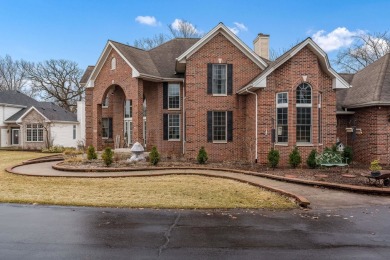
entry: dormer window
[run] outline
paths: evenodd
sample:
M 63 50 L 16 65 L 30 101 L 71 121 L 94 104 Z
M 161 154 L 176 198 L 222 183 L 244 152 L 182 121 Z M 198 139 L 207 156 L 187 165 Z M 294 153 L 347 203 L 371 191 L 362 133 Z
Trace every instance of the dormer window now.
M 116 68 L 116 59 L 114 56 L 111 61 L 111 70 L 115 70 Z

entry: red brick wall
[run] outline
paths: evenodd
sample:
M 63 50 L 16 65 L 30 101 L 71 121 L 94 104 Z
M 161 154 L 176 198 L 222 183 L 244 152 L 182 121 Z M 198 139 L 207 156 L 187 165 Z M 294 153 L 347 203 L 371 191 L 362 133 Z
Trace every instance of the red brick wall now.
M 236 47 L 221 34 L 219 34 L 212 39 L 189 58 L 186 65 L 186 118 L 187 122 L 186 157 L 190 159 L 195 159 L 201 146 L 204 146 L 209 156 L 209 160 L 239 160 L 246 159 L 247 155 L 244 145 L 243 138 L 245 134 L 246 123 L 245 110 L 245 96 L 235 95 L 236 91 L 242 87 L 261 72 L 260 68 L 247 57 Z M 222 63 L 233 64 L 233 95 L 218 97 L 207 94 L 207 63 L 219 63 L 218 59 L 222 59 Z M 233 141 L 223 144 L 207 143 L 207 112 L 212 110 L 233 111 Z
M 103 140 L 101 136 L 101 117 L 113 117 L 113 139 L 117 135 L 121 135 L 121 144 L 123 141 L 123 101 L 126 99 L 132 99 L 133 115 L 133 142 L 137 141 L 143 144 L 142 125 L 143 81 L 132 77 L 132 71 L 130 66 L 117 54 L 115 50 L 111 50 L 94 83 L 94 88 L 86 90 L 86 113 L 87 117 L 86 121 L 87 125 L 86 132 L 87 145 L 93 144 L 99 151 L 106 146 L 113 146 L 113 140 Z M 102 108 L 101 104 L 105 96 L 112 86 L 116 86 L 116 90 L 110 103 L 109 108 Z M 117 65 L 115 70 L 111 70 L 111 61 L 114 56 L 116 59 Z
M 376 159 L 379 159 L 382 165 L 390 165 L 390 124 L 387 117 L 390 115 L 390 107 L 383 107 L 376 106 L 364 108 L 354 109 L 355 113 L 353 116 L 338 116 L 338 135 L 343 143 L 353 148 L 354 156 L 354 160 L 360 163 L 366 164 L 368 168 L 370 162 Z M 352 134 L 344 132 L 346 127 L 351 127 L 354 125 L 362 130 L 362 135 L 357 135 L 355 140 L 352 140 Z
M 336 97 L 335 92 L 332 88 L 332 79 L 321 70 L 317 56 L 307 48 L 304 48 L 293 57 L 273 72 L 267 78 L 267 87 L 258 91 L 259 99 L 259 162 L 263 164 L 267 162 L 267 155 L 272 146 L 270 133 L 276 122 L 276 93 L 281 92 L 288 92 L 288 125 L 289 137 L 287 145 L 280 145 L 276 144 L 275 149 L 279 150 L 281 158 L 280 166 L 288 166 L 288 156 L 296 144 L 296 89 L 303 81 L 302 75 L 307 75 L 307 82 L 312 86 L 312 144 L 298 147 L 302 157 L 303 166 L 305 164 L 308 155 L 313 148 L 320 152 L 327 146 L 330 146 L 336 142 Z M 320 91 L 322 94 L 322 116 L 323 138 L 323 144 L 318 144 L 318 114 L 317 110 L 318 106 L 318 95 Z
M 177 157 L 182 155 L 182 124 L 183 114 L 182 110 L 183 106 L 183 89 L 181 83 L 180 94 L 181 99 L 180 103 L 181 110 L 173 110 L 163 109 L 163 83 L 145 82 L 144 87 L 144 94 L 147 101 L 147 124 L 146 128 L 147 142 L 147 150 L 150 150 L 155 145 L 163 157 L 170 157 L 175 156 Z M 163 113 L 174 114 L 180 114 L 180 120 L 181 118 L 180 127 L 180 141 L 173 141 L 163 140 Z
M 114 135 L 120 135 L 123 141 L 123 99 L 131 99 L 133 110 L 133 141 L 143 143 L 142 130 L 143 115 L 142 111 L 143 97 L 147 99 L 147 150 L 155 144 L 163 156 L 180 156 L 182 152 L 182 143 L 183 95 L 185 90 L 186 136 L 186 158 L 195 159 L 201 146 L 205 146 L 211 161 L 232 160 L 254 160 L 255 140 L 255 95 L 237 95 L 236 92 L 261 73 L 261 69 L 220 33 L 208 42 L 187 60 L 185 78 L 186 88 L 181 87 L 181 111 L 169 111 L 163 109 L 163 102 L 162 83 L 150 82 L 132 78 L 131 69 L 115 51 L 111 51 L 95 82 L 95 88 L 86 90 L 87 136 L 87 144 L 94 144 L 99 151 L 105 146 L 101 137 L 101 118 L 112 115 L 114 123 Z M 257 91 L 259 104 L 258 117 L 258 151 L 259 163 L 267 164 L 267 155 L 272 146 L 271 139 L 271 129 L 275 127 L 273 123 L 276 119 L 276 112 L 275 95 L 279 92 L 289 92 L 289 143 L 285 146 L 277 145 L 276 149 L 280 150 L 281 156 L 280 165 L 287 166 L 288 156 L 296 143 L 295 137 L 296 111 L 295 103 L 296 95 L 296 88 L 302 81 L 302 75 L 307 75 L 307 81 L 312 87 L 312 145 L 299 148 L 301 152 L 304 164 L 308 154 L 313 149 L 321 150 L 326 146 L 330 146 L 336 142 L 336 97 L 331 78 L 322 71 L 317 56 L 306 47 L 267 77 L 267 88 Z M 207 63 L 219 63 L 219 59 L 224 63 L 233 64 L 233 95 L 215 97 L 207 94 Z M 207 112 L 212 110 L 233 111 L 233 141 L 224 144 L 207 142 Z M 181 141 L 163 141 L 163 113 L 181 113 Z M 317 98 L 320 91 L 322 95 L 322 110 L 323 144 L 318 144 L 318 129 Z M 108 109 L 101 109 L 102 101 L 109 88 L 114 85 L 118 86 Z M 111 57 L 117 58 L 117 70 L 111 70 Z
M 156 146 L 163 156 L 181 155 L 182 151 L 182 139 L 179 141 L 163 141 L 163 113 L 178 113 L 182 114 L 182 110 L 176 111 L 163 110 L 163 102 L 162 83 L 151 82 L 140 79 L 132 78 L 132 69 L 113 49 L 109 55 L 97 77 L 94 84 L 94 88 L 88 88 L 86 91 L 86 121 L 87 125 L 86 130 L 86 139 L 87 145 L 94 145 L 98 150 L 102 150 L 106 146 L 114 147 L 115 136 L 120 135 L 121 143 L 121 147 L 123 144 L 124 136 L 123 132 L 124 116 L 123 104 L 126 99 L 132 99 L 133 143 L 139 141 L 143 145 L 143 99 L 146 98 L 147 108 L 146 124 L 147 150 L 150 150 L 152 146 Z M 101 135 L 102 129 L 101 119 L 108 117 L 113 118 L 113 139 L 103 139 Z M 115 91 L 113 95 L 109 95 L 109 104 L 108 108 L 102 108 L 101 104 L 108 92 L 109 94 L 115 85 Z M 111 70 L 111 58 L 116 57 L 117 65 L 115 70 Z M 181 97 L 183 94 L 183 90 L 181 85 Z

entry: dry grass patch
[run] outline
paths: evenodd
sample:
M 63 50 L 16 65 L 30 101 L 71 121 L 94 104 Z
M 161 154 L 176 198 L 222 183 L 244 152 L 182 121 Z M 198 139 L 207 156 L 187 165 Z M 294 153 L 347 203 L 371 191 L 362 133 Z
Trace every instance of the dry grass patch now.
M 231 180 L 198 176 L 178 175 L 154 177 L 112 178 L 92 179 L 48 177 L 34 177 L 15 175 L 7 173 L 3 169 L 25 160 L 42 156 L 41 153 L 0 151 L 0 202 L 33 203 L 63 205 L 122 207 L 180 208 L 255 208 L 278 209 L 288 209 L 297 207 L 290 199 L 268 191 L 246 184 Z

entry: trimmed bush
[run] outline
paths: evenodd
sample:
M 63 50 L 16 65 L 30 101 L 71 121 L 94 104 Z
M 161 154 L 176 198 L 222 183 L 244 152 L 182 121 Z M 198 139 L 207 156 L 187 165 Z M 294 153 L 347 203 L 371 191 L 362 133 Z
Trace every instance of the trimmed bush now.
M 352 147 L 348 146 L 347 145 L 344 149 L 343 153 L 343 157 L 346 162 L 347 164 L 348 162 L 348 164 L 352 162 L 353 158 L 353 152 Z
M 274 149 L 275 148 L 273 148 L 269 151 L 267 159 L 268 157 L 269 166 L 274 169 L 275 168 L 276 168 L 278 164 L 280 159 L 280 155 L 279 151 Z
M 308 166 L 308 167 L 313 169 L 317 167 L 316 158 L 317 153 L 315 149 L 313 149 L 310 153 L 306 161 L 306 162 Z
M 293 150 L 289 155 L 289 163 L 292 168 L 295 168 L 301 164 L 302 159 L 297 146 L 295 146 Z
M 205 164 L 207 162 L 208 158 L 207 152 L 206 151 L 204 147 L 202 146 L 199 151 L 198 153 L 197 160 L 199 164 Z
M 153 146 L 151 151 L 149 155 L 150 163 L 155 166 L 157 165 L 160 160 L 160 155 L 156 147 L 157 146 Z
M 372 172 L 376 172 L 382 170 L 382 167 L 380 165 L 379 160 L 375 160 L 370 163 L 370 168 L 369 168 Z
M 52 146 L 49 148 L 42 148 L 41 152 L 42 151 L 44 153 L 61 153 L 65 151 L 65 148 L 62 146 Z
M 97 159 L 97 152 L 96 154 L 95 149 L 91 144 L 88 148 L 87 153 L 87 158 L 88 160 L 92 160 Z
M 106 147 L 104 151 L 101 156 L 106 166 L 108 166 L 112 164 L 113 162 L 113 157 L 114 153 L 110 147 Z

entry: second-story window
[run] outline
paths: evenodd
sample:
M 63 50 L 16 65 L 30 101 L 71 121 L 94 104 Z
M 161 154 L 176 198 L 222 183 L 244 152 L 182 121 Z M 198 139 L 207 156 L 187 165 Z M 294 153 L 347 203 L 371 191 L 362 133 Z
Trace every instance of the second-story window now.
M 106 95 L 102 103 L 102 107 L 105 108 L 107 108 L 109 105 L 109 95 Z
M 219 64 L 207 63 L 207 94 L 211 94 L 214 96 L 225 96 L 233 94 L 233 64 Z
M 227 65 L 225 64 L 213 64 L 212 71 L 212 93 L 218 95 L 226 95 L 227 91 Z
M 124 105 L 124 117 L 127 118 L 132 118 L 132 100 L 125 100 Z
M 169 83 L 168 86 L 168 109 L 180 109 L 180 85 L 176 83 Z

